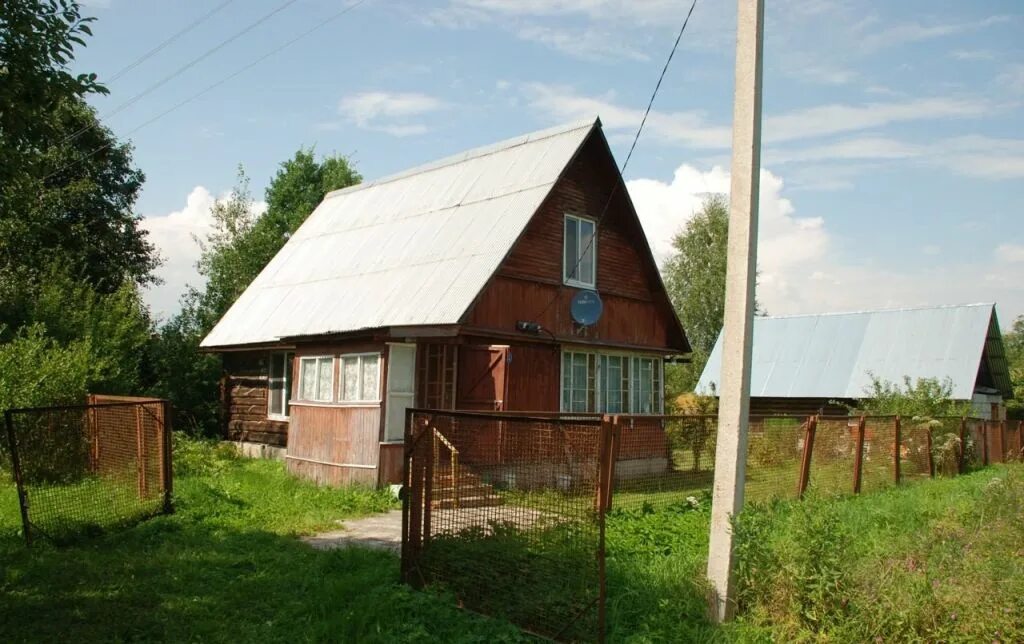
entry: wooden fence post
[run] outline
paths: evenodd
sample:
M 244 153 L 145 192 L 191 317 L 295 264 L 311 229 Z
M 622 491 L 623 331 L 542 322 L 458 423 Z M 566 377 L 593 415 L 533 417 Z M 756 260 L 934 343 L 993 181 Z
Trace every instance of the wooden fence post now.
M 966 452 L 966 417 L 962 417 L 960 425 L 959 436 L 960 440 L 958 458 L 958 469 L 960 474 L 965 473 L 966 469 L 965 450 Z
M 173 475 L 172 420 L 173 409 L 170 402 L 165 400 L 161 406 L 162 433 L 159 438 L 161 442 L 161 464 L 163 499 L 163 511 L 167 514 L 173 513 Z
M 816 432 L 817 416 L 809 417 L 805 428 L 804 445 L 797 489 L 798 498 L 802 498 L 809 484 L 810 471 L 812 460 L 812 454 L 814 441 Z
M 929 424 L 926 431 L 926 438 L 927 460 L 930 479 L 935 477 L 935 464 L 933 456 L 933 441 L 932 428 Z
M 899 485 L 901 481 L 901 449 L 902 445 L 901 434 L 901 419 L 899 415 L 895 416 L 894 431 L 894 461 L 894 481 L 896 485 Z
M 142 403 L 134 404 L 135 413 L 136 435 L 136 445 L 137 483 L 140 499 L 145 498 L 147 486 L 146 485 L 146 464 L 145 445 L 142 415 Z
M 856 451 L 854 459 L 854 479 L 853 492 L 858 495 L 861 491 L 862 481 L 863 453 L 864 449 L 866 428 L 865 416 L 861 415 L 858 421 L 856 443 Z
M 997 456 L 1000 462 L 1005 463 L 1007 462 L 1006 449 L 1006 421 L 999 421 L 997 431 L 999 438 L 999 446 Z
M 990 458 L 989 449 L 989 438 L 988 421 L 981 420 L 983 452 L 983 465 L 988 467 Z

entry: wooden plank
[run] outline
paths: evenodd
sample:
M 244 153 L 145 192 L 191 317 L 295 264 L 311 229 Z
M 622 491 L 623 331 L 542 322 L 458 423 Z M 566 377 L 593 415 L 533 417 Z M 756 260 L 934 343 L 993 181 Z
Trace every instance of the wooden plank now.
M 810 470 L 812 463 L 812 455 L 817 423 L 817 416 L 812 416 L 806 421 L 805 430 L 804 443 L 798 482 L 797 491 L 798 498 L 802 498 L 809 484 Z
M 862 414 L 858 421 L 856 432 L 857 432 L 856 441 L 856 451 L 854 459 L 854 479 L 853 492 L 858 495 L 861 491 L 862 485 L 863 459 L 865 439 L 865 418 Z

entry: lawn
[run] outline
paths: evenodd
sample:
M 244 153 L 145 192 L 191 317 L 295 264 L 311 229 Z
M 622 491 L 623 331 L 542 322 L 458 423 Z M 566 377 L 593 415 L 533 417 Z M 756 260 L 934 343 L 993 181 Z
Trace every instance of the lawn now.
M 365 550 L 315 551 L 295 536 L 333 527 L 336 520 L 389 509 L 393 504 L 385 494 L 366 490 L 323 490 L 288 477 L 279 463 L 233 459 L 225 451 L 182 441 L 176 447 L 176 513 L 59 548 L 42 543 L 28 551 L 20 539 L 16 497 L 9 483 L 0 486 L 0 641 L 96 640 L 243 641 L 511 642 L 527 639 L 508 623 L 459 610 L 450 594 L 412 591 L 398 583 L 398 560 L 392 554 Z M 867 496 L 754 506 L 739 527 L 743 612 L 738 621 L 722 629 L 703 619 L 708 502 L 701 494 L 695 502 L 646 513 L 643 509 L 614 511 L 608 520 L 609 634 L 610 641 L 874 641 L 1023 641 L 1024 633 L 1024 467 L 998 466 L 958 478 L 923 482 Z M 552 577 L 535 570 L 501 590 L 506 598 L 558 600 L 549 584 L 565 586 L 569 572 Z

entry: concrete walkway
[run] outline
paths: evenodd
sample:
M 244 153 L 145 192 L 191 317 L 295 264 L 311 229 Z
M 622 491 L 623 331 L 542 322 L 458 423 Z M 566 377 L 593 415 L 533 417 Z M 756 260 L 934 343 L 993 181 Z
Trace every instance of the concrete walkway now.
M 402 510 L 392 510 L 386 513 L 341 522 L 342 529 L 305 537 L 301 539 L 314 548 L 323 550 L 356 546 L 400 552 L 401 542 Z

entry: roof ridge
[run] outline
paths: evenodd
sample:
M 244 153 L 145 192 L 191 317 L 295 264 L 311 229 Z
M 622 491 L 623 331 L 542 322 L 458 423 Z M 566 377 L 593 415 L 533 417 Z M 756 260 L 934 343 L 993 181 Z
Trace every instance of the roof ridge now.
M 973 303 L 932 305 L 927 306 L 905 307 L 901 307 L 885 309 L 871 309 L 847 311 L 789 314 L 760 316 L 754 318 L 756 319 L 787 319 L 809 317 L 827 317 L 850 315 L 857 315 L 900 312 L 977 307 L 994 307 L 996 303 L 990 302 L 977 302 Z
M 476 147 L 383 177 L 330 192 L 325 195 L 324 200 L 343 194 L 347 194 L 388 183 L 449 166 L 505 151 L 518 146 L 543 140 L 585 128 L 592 128 L 601 124 L 599 117 L 596 116 L 588 119 L 571 122 L 506 139 L 498 142 Z

